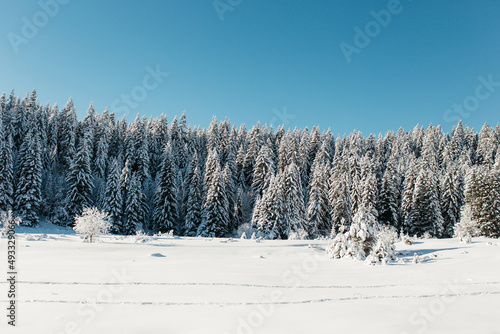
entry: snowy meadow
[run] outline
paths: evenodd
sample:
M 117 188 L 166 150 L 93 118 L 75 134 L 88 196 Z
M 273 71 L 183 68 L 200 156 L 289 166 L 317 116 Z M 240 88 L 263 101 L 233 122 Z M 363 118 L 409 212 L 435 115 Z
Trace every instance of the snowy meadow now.
M 384 267 L 350 259 L 332 260 L 326 253 L 330 240 L 261 240 L 221 238 L 102 236 L 94 243 L 83 243 L 82 238 L 65 229 L 43 226 L 37 229 L 20 227 L 18 237 L 19 274 L 18 319 L 17 330 L 22 333 L 177 333 L 305 333 L 313 331 L 319 333 L 498 333 L 498 316 L 500 301 L 500 241 L 479 236 L 467 244 L 454 239 L 416 239 L 411 246 L 399 240 L 396 244 L 397 259 Z M 419 255 L 420 263 L 414 263 L 414 253 Z M 6 290 L 7 282 L 0 282 L 0 289 Z M 3 333 L 8 327 L 3 321 L 0 325 Z M 7 300 L 3 294 L 0 303 L 6 305 Z M 0 247 L 4 248 L 6 239 L 2 237 Z

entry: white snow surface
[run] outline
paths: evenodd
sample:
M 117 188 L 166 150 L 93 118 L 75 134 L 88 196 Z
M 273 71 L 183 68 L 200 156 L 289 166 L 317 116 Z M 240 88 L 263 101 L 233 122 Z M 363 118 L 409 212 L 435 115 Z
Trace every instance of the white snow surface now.
M 46 226 L 37 229 L 19 228 L 17 236 L 17 262 L 18 272 L 17 325 L 15 329 L 7 325 L 6 313 L 8 284 L 4 279 L 0 283 L 0 333 L 317 333 L 382 333 L 386 334 L 439 333 L 500 333 L 500 239 L 474 238 L 471 244 L 460 243 L 457 239 L 435 239 L 417 240 L 412 246 L 397 242 L 398 261 L 384 266 L 370 266 L 363 262 L 345 259 L 337 260 L 329 259 L 325 252 L 329 240 L 257 241 L 248 239 L 222 239 L 171 237 L 154 237 L 146 242 L 136 242 L 137 237 L 101 236 L 95 244 L 85 243 L 69 229 Z M 7 273 L 7 257 L 1 255 L 0 272 Z M 6 237 L 0 238 L 0 254 L 6 254 Z M 422 263 L 411 263 L 415 252 L 420 256 Z

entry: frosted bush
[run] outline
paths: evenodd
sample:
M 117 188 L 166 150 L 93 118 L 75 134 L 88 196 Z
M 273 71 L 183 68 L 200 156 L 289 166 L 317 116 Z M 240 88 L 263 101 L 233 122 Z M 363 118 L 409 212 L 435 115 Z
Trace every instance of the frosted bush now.
M 416 253 L 414 253 L 413 261 L 412 262 L 416 264 L 420 263 L 421 261 L 421 260 L 418 254 Z
M 338 233 L 333 240 L 333 242 L 328 246 L 326 250 L 327 254 L 328 255 L 332 258 L 337 259 L 343 258 L 346 255 L 348 247 L 348 241 L 346 235 L 342 233 Z
M 303 229 L 300 229 L 297 231 L 290 232 L 289 237 L 288 235 L 288 240 L 304 240 L 308 237 L 308 233 Z
M 150 241 L 151 239 L 151 237 L 146 234 L 145 234 L 143 230 L 138 230 L 140 231 L 136 231 L 136 235 L 135 238 L 136 242 L 144 243 Z
M 395 252 L 395 242 L 397 238 L 397 233 L 394 228 L 385 226 L 381 228 L 377 235 L 377 241 L 369 256 L 366 260 L 371 264 L 385 264 L 396 259 Z
M 461 219 L 459 223 L 455 225 L 454 232 L 455 232 L 454 236 L 464 243 L 470 243 L 472 238 L 478 235 L 480 231 L 475 220 L 473 220 L 472 215 L 472 210 L 469 205 L 465 205 L 461 212 Z
M 84 237 L 84 241 L 93 242 L 93 237 L 97 235 L 105 234 L 111 229 L 111 225 L 108 221 L 109 217 L 107 213 L 101 211 L 94 207 L 83 209 L 82 215 L 75 218 L 75 225 L 74 229 L 77 233 L 82 235 Z
M 16 225 L 20 225 L 21 221 L 22 220 L 18 217 L 13 217 L 12 211 L 10 210 L 6 212 L 4 211 L 0 212 L 1 235 L 6 235 L 8 228 L 8 226 L 12 224 Z

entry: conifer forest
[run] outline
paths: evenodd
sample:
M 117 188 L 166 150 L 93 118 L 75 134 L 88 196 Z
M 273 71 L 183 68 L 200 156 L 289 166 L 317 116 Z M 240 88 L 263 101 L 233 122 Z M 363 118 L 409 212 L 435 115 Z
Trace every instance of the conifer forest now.
M 258 123 L 250 126 L 231 124 L 230 120 L 213 117 L 208 129 L 188 126 L 187 115 L 152 118 L 137 116 L 135 120 L 117 119 L 112 110 L 97 112 L 91 103 L 84 118 L 79 121 L 71 97 L 64 106 L 40 104 L 35 90 L 23 97 L 4 93 L 0 99 L 0 211 L 12 211 L 24 226 L 36 226 L 41 220 L 70 227 L 85 208 L 96 207 L 108 214 L 112 234 L 130 235 L 142 231 L 149 234 L 170 232 L 182 236 L 223 237 L 240 236 L 243 231 L 268 239 L 286 239 L 294 235 L 304 239 L 329 238 L 349 227 L 358 213 L 368 215 L 371 220 L 411 235 L 450 238 L 464 211 L 477 223 L 481 236 L 500 237 L 500 125 L 486 125 L 476 130 L 459 121 L 450 132 L 444 132 L 439 125 L 422 126 L 379 134 L 362 134 L 356 131 L 343 135 L 335 135 L 331 130 L 318 128 L 290 129 Z

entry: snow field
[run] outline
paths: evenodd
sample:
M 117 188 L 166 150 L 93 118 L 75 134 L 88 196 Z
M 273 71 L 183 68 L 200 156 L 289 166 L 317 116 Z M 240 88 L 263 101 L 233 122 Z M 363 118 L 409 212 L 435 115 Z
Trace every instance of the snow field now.
M 472 244 L 463 244 L 454 239 L 438 239 L 419 240 L 411 246 L 397 242 L 398 261 L 386 266 L 370 266 L 358 261 L 328 259 L 324 251 L 328 240 L 290 241 L 267 241 L 160 237 L 141 244 L 134 237 L 104 236 L 95 244 L 82 243 L 76 235 L 54 234 L 25 234 L 18 235 L 18 327 L 14 330 L 21 333 L 307 333 L 498 333 L 497 318 L 500 309 L 500 241 L 475 237 Z M 15 332 L 2 321 L 0 327 L 2 333 Z M 416 251 L 424 262 L 417 264 L 411 263 Z M 0 282 L 0 289 L 7 289 L 6 282 Z M 5 239 L 1 239 L 0 250 L 5 248 Z M 5 305 L 6 297 L 0 297 L 0 305 Z M 5 263 L 1 263 L 0 268 L 6 273 Z M 165 257 L 152 256 L 159 253 Z

